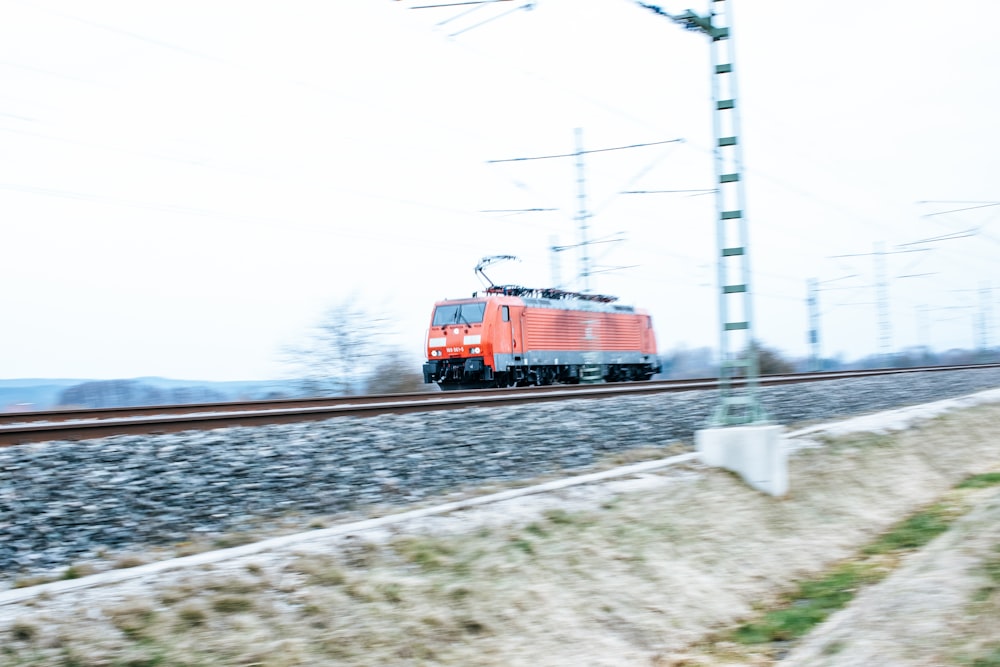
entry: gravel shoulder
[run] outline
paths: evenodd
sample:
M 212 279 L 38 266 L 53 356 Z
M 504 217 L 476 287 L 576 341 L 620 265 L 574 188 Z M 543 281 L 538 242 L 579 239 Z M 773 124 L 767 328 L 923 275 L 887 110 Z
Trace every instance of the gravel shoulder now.
M 950 411 L 910 413 L 907 421 L 883 418 L 860 430 L 816 427 L 790 457 L 791 494 L 779 500 L 752 491 L 731 474 L 690 464 L 480 508 L 159 575 L 0 607 L 0 664 L 8 665 L 594 665 L 685 665 L 774 664 L 768 655 L 733 661 L 733 648 L 711 639 L 752 617 L 800 580 L 846 559 L 899 519 L 933 501 L 969 475 L 997 470 L 1000 463 L 1000 404 L 994 391 L 987 404 L 953 403 Z M 997 495 L 984 492 L 980 507 L 795 647 L 785 660 L 789 664 L 966 665 L 998 646 L 989 618 L 996 618 L 989 566 L 997 543 Z M 940 596 L 918 604 L 928 590 Z

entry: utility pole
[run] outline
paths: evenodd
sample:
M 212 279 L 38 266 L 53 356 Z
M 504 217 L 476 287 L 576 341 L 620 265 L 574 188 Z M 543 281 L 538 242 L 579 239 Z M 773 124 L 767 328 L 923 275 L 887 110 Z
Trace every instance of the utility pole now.
M 731 29 L 731 0 L 712 0 L 709 14 L 702 16 L 689 9 L 675 16 L 658 7 L 636 0 L 639 5 L 692 31 L 703 33 L 711 39 L 711 62 L 715 172 L 718 185 L 715 196 L 717 213 L 716 226 L 717 249 L 718 305 L 720 324 L 720 403 L 715 413 L 714 424 L 721 426 L 766 422 L 766 415 L 759 401 L 759 358 L 753 331 L 753 308 L 750 283 L 749 240 L 745 209 L 736 77 Z M 746 383 L 740 388 L 734 386 L 733 378 L 746 377 Z
M 875 264 L 877 313 L 878 319 L 879 343 L 879 358 L 883 367 L 888 367 L 891 353 L 891 324 L 889 310 L 888 281 L 887 282 L 884 242 L 875 242 L 873 255 Z
M 550 267 L 552 276 L 552 287 L 559 289 L 562 287 L 561 282 L 560 259 L 558 254 L 560 249 L 557 243 L 557 237 L 553 234 L 550 238 L 550 250 L 551 254 L 550 259 L 551 263 Z
M 889 292 L 889 285 L 886 268 L 886 255 L 920 252 L 927 252 L 929 248 L 886 251 L 884 242 L 875 242 L 872 253 L 860 253 L 830 256 L 835 259 L 872 256 L 874 260 L 874 268 L 876 297 L 875 301 L 878 331 L 878 347 L 880 363 L 884 366 L 888 366 L 891 353 L 892 337 Z M 921 273 L 896 276 L 896 278 L 912 278 L 933 275 L 932 273 Z
M 967 292 L 978 291 L 979 297 L 979 303 L 978 312 L 973 315 L 973 347 L 977 350 L 979 358 L 985 358 L 991 345 L 992 315 L 992 288 L 989 281 L 982 281 L 978 290 L 968 289 L 951 290 L 955 292 Z M 975 308 L 970 305 L 965 308 Z
M 591 272 L 587 238 L 589 214 L 587 210 L 586 187 L 583 155 L 582 128 L 575 128 L 575 143 L 576 149 L 575 153 L 577 172 L 577 188 L 578 212 L 577 217 L 580 236 L 580 276 L 582 284 L 582 292 L 586 293 L 590 291 L 589 281 Z
M 810 371 L 819 371 L 822 364 L 821 345 L 821 329 L 819 299 L 820 285 L 856 277 L 856 273 L 838 278 L 820 281 L 816 278 L 807 279 L 807 306 L 809 325 L 807 339 L 811 347 Z
M 807 283 L 807 303 L 809 322 L 808 341 L 811 347 L 811 353 L 809 369 L 814 372 L 819 371 L 820 367 L 821 354 L 820 349 L 820 316 L 818 302 L 818 279 L 814 278 L 810 278 Z
M 924 349 L 925 354 L 929 354 L 931 350 L 930 345 L 930 336 L 928 312 L 928 306 L 924 304 L 917 305 L 917 318 L 918 340 L 920 347 Z
M 989 281 L 982 281 L 979 292 L 980 298 L 980 309 L 978 327 L 978 338 L 979 348 L 983 356 L 990 349 L 991 343 L 991 338 L 990 334 L 992 327 L 992 289 Z
M 583 150 L 582 128 L 575 128 L 575 148 L 573 153 L 487 160 L 489 164 L 572 157 L 576 160 L 578 213 L 575 217 L 579 227 L 580 243 L 564 246 L 551 245 L 550 250 L 554 253 L 576 247 L 580 248 L 580 265 L 579 276 L 582 286 L 581 292 L 589 292 L 590 287 L 589 282 L 590 276 L 595 272 L 591 265 L 591 260 L 588 247 L 593 244 L 610 242 L 606 240 L 589 240 L 589 219 L 591 215 L 587 208 L 586 186 L 583 155 L 590 153 L 595 153 L 624 150 L 680 142 L 684 139 L 674 139 L 597 149 Z M 522 209 L 521 212 L 530 211 L 547 211 L 555 209 Z M 557 260 L 553 260 L 553 275 L 557 273 L 556 264 Z M 503 212 L 503 210 L 491 210 L 490 212 Z

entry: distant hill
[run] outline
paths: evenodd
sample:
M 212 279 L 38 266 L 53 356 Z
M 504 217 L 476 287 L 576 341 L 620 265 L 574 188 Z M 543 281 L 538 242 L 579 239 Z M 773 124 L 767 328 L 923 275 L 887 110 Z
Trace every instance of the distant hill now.
M 64 390 L 71 386 L 87 381 L 78 379 L 16 379 L 12 380 L 0 380 L 0 412 L 48 409 L 54 406 L 58 396 Z
M 249 400 L 296 395 L 298 382 L 294 381 L 228 381 L 222 382 L 172 379 L 156 377 L 143 377 L 124 380 L 60 379 L 20 379 L 0 380 L 0 412 L 47 410 L 60 407 L 60 399 L 66 392 L 78 407 L 111 407 L 128 405 L 182 402 L 203 402 Z M 89 390 L 73 391 L 88 384 Z

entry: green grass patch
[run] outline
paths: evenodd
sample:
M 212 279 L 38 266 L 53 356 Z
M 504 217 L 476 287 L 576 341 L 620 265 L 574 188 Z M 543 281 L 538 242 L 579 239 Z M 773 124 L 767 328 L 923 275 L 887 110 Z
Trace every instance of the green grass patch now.
M 797 592 L 788 597 L 784 606 L 768 612 L 758 621 L 743 625 L 734 632 L 734 639 L 745 644 L 756 644 L 791 640 L 802 636 L 850 601 L 860 587 L 874 582 L 882 577 L 872 565 L 851 562 L 842 564 L 822 578 L 801 583 Z
M 535 551 L 533 543 L 525 537 L 515 535 L 508 538 L 509 544 L 514 548 L 528 555 L 533 555 Z
M 1000 584 L 1000 546 L 998 546 L 996 550 L 998 552 L 997 556 L 992 557 L 985 562 L 984 567 L 985 572 L 990 579 L 996 584 Z
M 525 531 L 536 537 L 547 537 L 548 533 L 542 526 L 535 522 L 529 524 L 525 527 Z
M 939 535 L 946 531 L 955 517 L 955 511 L 954 507 L 942 504 L 936 504 L 913 515 L 899 523 L 873 543 L 864 549 L 864 553 L 869 555 L 890 553 L 922 547 Z
M 991 472 L 972 476 L 960 483 L 956 488 L 962 489 L 975 488 L 983 488 L 996 485 L 1000 485 L 1000 472 Z
M 1000 667 L 1000 647 L 997 647 L 988 653 L 974 660 L 970 663 L 972 667 Z

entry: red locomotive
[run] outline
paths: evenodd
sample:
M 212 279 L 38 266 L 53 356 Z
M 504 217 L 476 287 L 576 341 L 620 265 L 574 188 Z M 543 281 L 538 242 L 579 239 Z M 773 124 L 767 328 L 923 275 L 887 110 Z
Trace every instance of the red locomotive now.
M 599 381 L 649 380 L 660 369 L 651 317 L 643 311 L 627 306 L 614 304 L 615 297 L 555 290 L 492 285 L 483 292 L 474 294 L 472 298 L 439 301 L 435 305 L 427 338 L 427 361 L 423 367 L 424 383 L 436 382 L 444 390 Z

